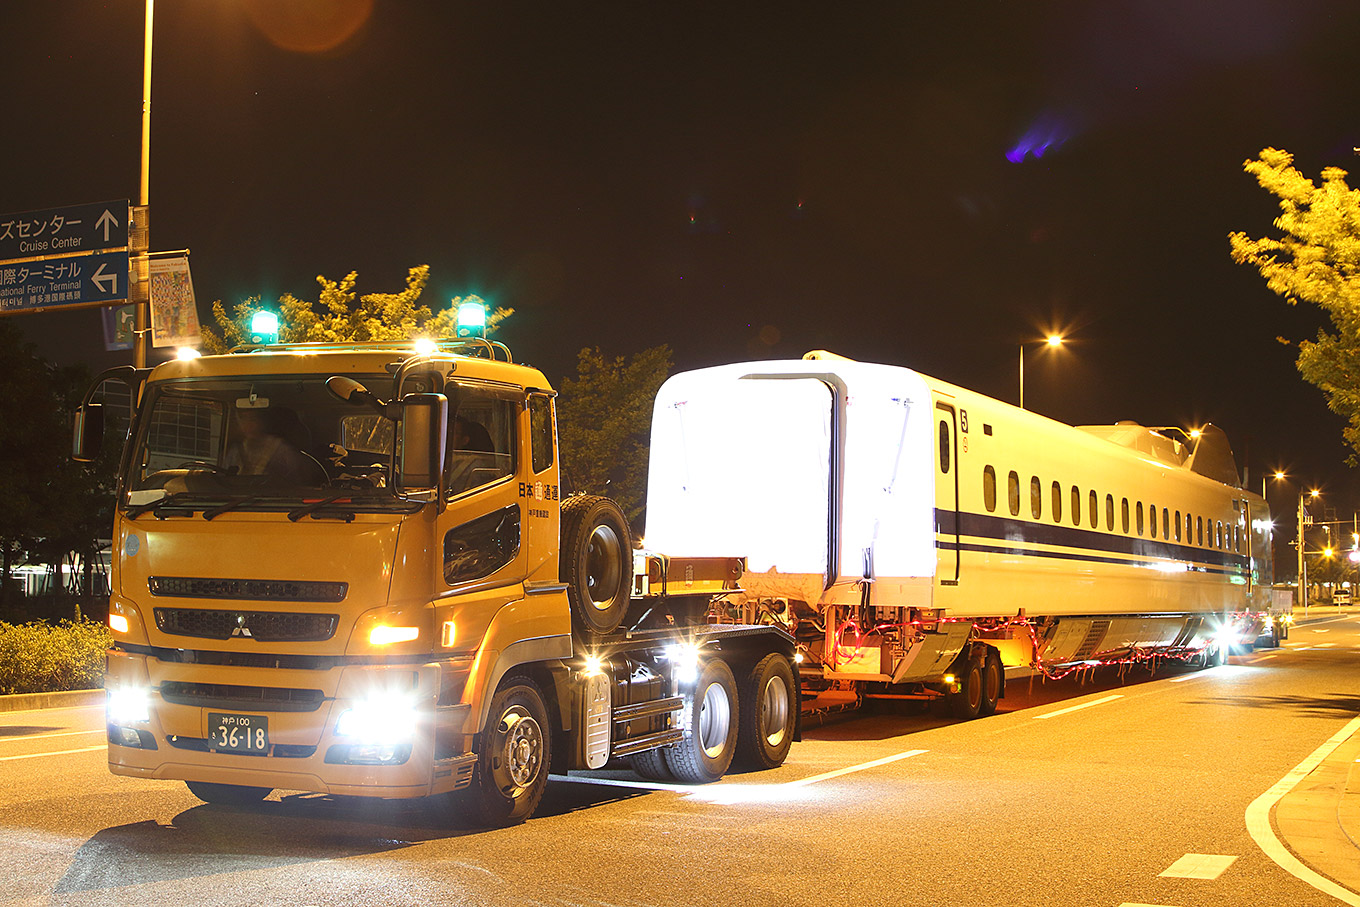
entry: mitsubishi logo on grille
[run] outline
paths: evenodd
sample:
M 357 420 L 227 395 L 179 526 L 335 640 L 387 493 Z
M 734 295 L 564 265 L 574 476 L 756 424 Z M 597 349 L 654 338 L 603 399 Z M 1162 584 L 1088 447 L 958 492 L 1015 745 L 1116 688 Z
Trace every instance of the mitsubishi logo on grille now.
M 246 618 L 245 614 L 241 614 L 236 617 L 236 625 L 232 630 L 231 637 L 244 637 L 253 638 L 251 631 L 245 624 Z

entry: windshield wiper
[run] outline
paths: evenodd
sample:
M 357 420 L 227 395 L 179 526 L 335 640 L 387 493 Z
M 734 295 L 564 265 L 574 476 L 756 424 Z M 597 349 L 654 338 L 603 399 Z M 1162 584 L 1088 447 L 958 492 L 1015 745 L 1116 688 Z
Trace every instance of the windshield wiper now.
M 296 522 L 308 515 L 313 514 L 342 500 L 352 503 L 352 496 L 350 492 L 338 492 L 288 512 L 287 516 L 290 521 Z M 338 514 L 348 522 L 352 522 L 356 515 L 351 511 L 345 510 Z
M 262 500 L 265 496 L 261 495 L 242 495 L 211 509 L 204 509 L 203 518 L 210 521 L 218 516 L 246 505 Z
M 162 508 L 175 507 L 188 507 L 191 514 L 193 510 L 193 504 L 187 500 L 190 496 L 186 492 L 177 492 L 152 501 L 128 506 L 127 513 L 128 519 L 136 519 L 145 512 L 152 511 L 158 518 L 162 518 L 161 513 Z

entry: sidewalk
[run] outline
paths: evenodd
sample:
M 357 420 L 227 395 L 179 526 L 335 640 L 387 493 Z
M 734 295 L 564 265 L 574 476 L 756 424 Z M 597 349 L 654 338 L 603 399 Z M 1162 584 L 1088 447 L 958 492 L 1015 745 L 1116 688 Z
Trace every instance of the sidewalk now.
M 103 706 L 105 699 L 104 689 L 59 692 L 0 695 L 0 713 L 7 712 L 33 710 L 49 708 L 70 708 L 96 706 Z

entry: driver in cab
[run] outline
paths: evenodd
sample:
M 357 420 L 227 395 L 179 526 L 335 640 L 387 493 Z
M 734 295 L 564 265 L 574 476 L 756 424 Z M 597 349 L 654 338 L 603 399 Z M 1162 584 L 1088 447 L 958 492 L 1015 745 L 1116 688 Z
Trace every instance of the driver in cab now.
M 283 437 L 279 412 L 268 409 L 238 408 L 235 415 L 237 437 L 228 448 L 224 461 L 227 473 L 246 476 L 266 476 L 290 483 L 304 483 L 310 478 L 309 464 L 305 456 L 291 443 Z

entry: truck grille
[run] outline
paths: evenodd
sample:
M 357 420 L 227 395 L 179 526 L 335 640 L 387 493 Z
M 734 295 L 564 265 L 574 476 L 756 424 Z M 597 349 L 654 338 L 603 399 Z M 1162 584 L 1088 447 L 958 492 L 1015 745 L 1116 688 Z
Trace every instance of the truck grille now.
M 301 641 L 321 641 L 329 639 L 334 635 L 338 622 L 338 614 L 322 614 L 172 608 L 154 608 L 157 627 L 163 632 L 175 635 L 225 640 L 234 636 L 266 642 Z
M 244 712 L 256 711 L 275 712 L 303 712 L 316 711 L 325 699 L 322 690 L 297 689 L 173 681 L 161 683 L 160 694 L 165 701 L 176 704 Z
M 240 600 L 304 602 L 340 602 L 347 596 L 348 584 L 343 582 L 304 581 L 220 578 L 151 576 L 148 581 L 149 589 L 153 595 L 187 598 L 231 599 Z

